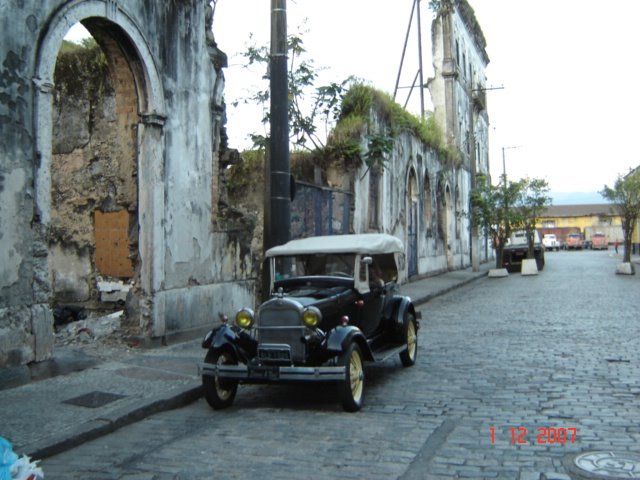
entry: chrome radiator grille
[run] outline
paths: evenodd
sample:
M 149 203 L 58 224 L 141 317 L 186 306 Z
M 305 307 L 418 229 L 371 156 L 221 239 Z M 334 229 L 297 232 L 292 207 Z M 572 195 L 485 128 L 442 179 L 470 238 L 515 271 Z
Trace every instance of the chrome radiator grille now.
M 305 345 L 302 341 L 305 332 L 305 328 L 302 323 L 302 315 L 303 307 L 298 303 L 288 299 L 274 299 L 263 304 L 258 313 L 257 318 L 257 324 L 259 348 L 268 348 L 269 345 L 277 346 L 288 345 L 291 351 L 291 360 L 294 362 L 302 362 L 305 358 Z

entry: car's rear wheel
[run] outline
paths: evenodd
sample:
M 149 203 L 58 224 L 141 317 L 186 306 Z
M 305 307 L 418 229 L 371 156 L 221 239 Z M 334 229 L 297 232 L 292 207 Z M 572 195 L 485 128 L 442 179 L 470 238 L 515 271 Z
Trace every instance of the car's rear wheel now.
M 354 412 L 360 410 L 362 406 L 364 398 L 364 378 L 363 359 L 361 351 L 357 343 L 352 342 L 346 352 L 340 357 L 339 362 L 341 366 L 345 366 L 346 370 L 346 376 L 345 380 L 338 383 L 338 394 L 343 407 L 345 411 Z
M 400 353 L 400 359 L 404 367 L 412 366 L 416 363 L 418 345 L 417 326 L 417 322 L 413 313 L 408 313 L 406 316 L 403 327 L 404 333 L 404 337 L 406 345 L 406 349 Z
M 234 401 L 237 390 L 238 384 L 237 380 L 221 378 L 217 376 L 206 375 L 202 375 L 203 390 L 204 396 L 208 404 L 214 409 L 222 409 L 230 406 Z M 205 363 L 220 365 L 237 365 L 238 361 L 236 355 L 229 349 L 223 350 L 209 350 L 205 358 Z

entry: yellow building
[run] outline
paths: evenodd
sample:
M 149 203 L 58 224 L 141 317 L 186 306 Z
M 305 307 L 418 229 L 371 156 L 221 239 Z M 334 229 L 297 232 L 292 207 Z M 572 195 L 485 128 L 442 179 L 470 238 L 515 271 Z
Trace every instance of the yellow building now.
M 621 217 L 614 211 L 612 204 L 585 204 L 581 205 L 552 205 L 542 214 L 537 227 L 544 232 L 550 229 L 558 229 L 558 231 L 566 231 L 578 229 L 586 241 L 590 240 L 592 234 L 598 232 L 604 233 L 611 244 L 617 241 L 622 244 L 623 238 Z M 635 243 L 637 243 L 638 228 L 634 231 Z

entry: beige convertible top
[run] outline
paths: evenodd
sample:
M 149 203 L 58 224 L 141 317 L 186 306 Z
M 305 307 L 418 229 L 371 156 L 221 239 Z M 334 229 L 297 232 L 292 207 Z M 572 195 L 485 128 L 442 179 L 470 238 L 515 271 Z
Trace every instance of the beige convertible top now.
M 283 245 L 277 246 L 270 249 L 266 252 L 266 257 L 323 253 L 347 253 L 370 254 L 403 253 L 404 249 L 402 242 L 397 237 L 387 234 L 371 233 L 369 234 L 359 234 L 335 235 L 311 237 L 302 239 L 292 240 Z

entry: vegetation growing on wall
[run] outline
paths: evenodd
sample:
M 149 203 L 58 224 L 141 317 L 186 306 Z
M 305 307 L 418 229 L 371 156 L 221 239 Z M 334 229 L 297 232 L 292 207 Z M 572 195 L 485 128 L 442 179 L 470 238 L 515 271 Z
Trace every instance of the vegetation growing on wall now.
M 460 155 L 456 147 L 446 143 L 444 136 L 433 115 L 423 119 L 416 117 L 398 104 L 387 94 L 351 77 L 339 83 L 334 82 L 324 86 L 316 86 L 317 70 L 312 60 L 306 58 L 302 40 L 299 35 L 288 35 L 289 66 L 288 72 L 289 106 L 289 128 L 292 151 L 292 172 L 296 160 L 307 178 L 312 169 L 311 162 L 324 169 L 331 162 L 341 162 L 347 167 L 358 167 L 362 161 L 369 167 L 383 166 L 385 157 L 393 147 L 393 139 L 402 132 L 409 132 L 437 151 L 443 162 L 449 167 L 459 165 Z M 251 45 L 244 54 L 248 65 L 262 65 L 265 69 L 264 80 L 268 80 L 269 49 L 265 46 Z M 267 125 L 270 120 L 268 108 L 270 93 L 268 86 L 247 97 L 232 104 L 259 104 L 263 106 L 263 124 Z M 269 140 L 263 134 L 255 133 L 250 136 L 256 149 L 264 150 Z M 373 114 L 384 123 L 384 131 L 378 131 L 371 123 Z M 326 142 L 322 139 L 321 130 L 328 132 Z M 367 143 L 363 149 L 363 137 Z
M 253 190 L 255 184 L 264 184 L 264 151 L 260 150 L 244 151 L 241 156 L 241 160 L 228 168 L 225 173 L 228 192 L 230 196 L 245 196 L 247 192 Z
M 110 82 L 109 69 L 106 57 L 93 38 L 85 38 L 80 44 L 64 40 L 56 63 L 54 78 L 57 92 L 64 96 L 77 96 L 87 91 L 89 98 L 93 100 L 105 94 L 112 93 L 113 88 Z
M 393 100 L 388 94 L 363 83 L 355 83 L 348 90 L 342 98 L 342 106 L 339 119 L 327 142 L 327 153 L 334 158 L 342 158 L 346 161 L 352 161 L 361 158 L 360 145 L 362 134 L 368 131 L 368 151 L 378 151 L 380 146 L 388 145 L 380 135 L 384 135 L 392 139 L 402 132 L 409 132 L 431 147 L 435 149 L 447 163 L 456 164 L 459 160 L 459 155 L 456 149 L 446 144 L 442 130 L 437 123 L 433 115 L 423 119 L 417 117 L 406 110 Z M 370 124 L 372 112 L 388 126 L 388 133 L 373 132 Z M 363 158 L 370 167 L 371 162 Z

